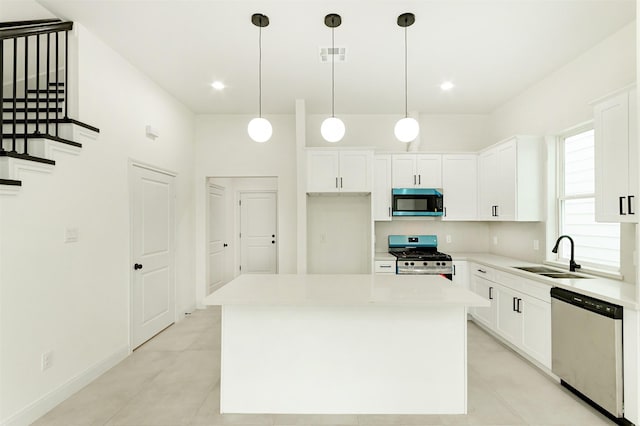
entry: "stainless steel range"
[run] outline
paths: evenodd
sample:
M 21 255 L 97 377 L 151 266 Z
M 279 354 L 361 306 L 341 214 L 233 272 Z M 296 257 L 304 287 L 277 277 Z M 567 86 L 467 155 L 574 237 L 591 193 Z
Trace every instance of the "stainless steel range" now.
M 437 251 L 437 236 L 433 235 L 417 235 L 413 236 L 403 235 L 388 235 L 388 241 L 389 253 L 396 257 L 396 274 L 416 274 L 443 275 L 451 280 L 453 269 L 451 256 Z

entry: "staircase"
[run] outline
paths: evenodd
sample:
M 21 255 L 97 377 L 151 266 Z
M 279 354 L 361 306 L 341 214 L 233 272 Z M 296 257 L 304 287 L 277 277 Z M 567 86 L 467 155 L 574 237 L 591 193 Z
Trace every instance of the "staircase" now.
M 60 153 L 78 155 L 82 146 L 81 140 L 97 139 L 99 129 L 69 117 L 69 35 L 74 23 L 53 19 L 24 21 L 0 22 L 0 74 L 2 78 L 2 101 L 0 105 L 0 125 L 2 137 L 0 147 L 0 195 L 17 193 L 22 185 L 20 177 L 24 172 L 51 172 L 55 165 L 55 156 Z

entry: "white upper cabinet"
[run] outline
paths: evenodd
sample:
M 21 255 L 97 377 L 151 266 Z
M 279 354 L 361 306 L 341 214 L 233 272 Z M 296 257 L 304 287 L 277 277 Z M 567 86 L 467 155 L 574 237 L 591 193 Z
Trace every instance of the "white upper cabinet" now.
M 392 219 L 391 208 L 391 194 L 392 190 L 391 177 L 392 170 L 391 159 L 391 155 L 374 155 L 374 167 L 372 199 L 373 207 L 373 213 L 374 221 L 389 221 Z
M 477 160 L 477 155 L 473 154 L 450 154 L 442 156 L 442 184 L 444 203 L 444 211 L 443 220 L 477 220 Z
M 516 136 L 482 151 L 478 158 L 478 218 L 482 220 L 507 221 L 540 221 L 543 217 L 543 147 L 541 138 L 529 136 Z
M 436 154 L 396 154 L 392 156 L 392 188 L 442 188 L 442 155 Z
M 350 151 L 317 149 L 307 151 L 307 192 L 312 193 L 343 192 L 372 192 L 372 163 L 373 155 L 371 151 L 359 150 Z
M 636 106 L 636 90 L 632 89 L 617 94 L 594 104 L 595 150 L 595 161 L 596 221 L 603 222 L 638 222 L 637 199 L 638 195 L 638 152 Z

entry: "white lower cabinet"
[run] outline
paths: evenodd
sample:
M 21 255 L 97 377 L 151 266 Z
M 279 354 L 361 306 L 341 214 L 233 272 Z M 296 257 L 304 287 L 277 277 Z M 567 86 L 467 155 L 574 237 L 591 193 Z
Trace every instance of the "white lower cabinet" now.
M 457 286 L 465 289 L 469 289 L 469 282 L 468 263 L 465 261 L 452 261 L 453 268 L 452 279 L 452 283 Z
M 475 268 L 471 273 L 470 286 L 470 290 L 491 302 L 489 307 L 476 307 L 471 309 L 470 312 L 474 318 L 476 320 L 492 330 L 495 329 L 497 314 L 496 316 L 497 305 L 494 297 L 495 293 L 495 283 L 494 283 L 483 276 L 479 274 L 479 270 L 485 270 L 480 268 Z
M 396 273 L 396 262 L 392 260 L 376 260 L 374 263 L 374 273 L 377 274 L 391 275 Z
M 551 320 L 550 287 L 518 276 L 502 272 L 496 273 L 493 269 L 478 265 L 474 265 L 471 274 L 471 290 L 485 298 L 490 299 L 491 304 L 490 308 L 476 308 L 470 312 L 475 320 L 486 327 L 536 361 L 550 369 L 551 365 Z

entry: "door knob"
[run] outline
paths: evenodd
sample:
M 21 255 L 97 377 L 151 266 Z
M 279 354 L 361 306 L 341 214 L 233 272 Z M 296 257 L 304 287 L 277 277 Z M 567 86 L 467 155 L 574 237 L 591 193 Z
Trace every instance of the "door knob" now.
M 272 238 L 275 238 L 275 234 L 272 234 Z
M 228 245 L 229 244 L 225 243 L 224 242 L 223 247 L 227 247 Z
M 272 244 L 275 244 L 275 240 L 272 240 Z
M 134 270 L 138 270 L 143 268 L 143 265 L 141 264 L 136 263 L 135 265 L 134 263 Z

